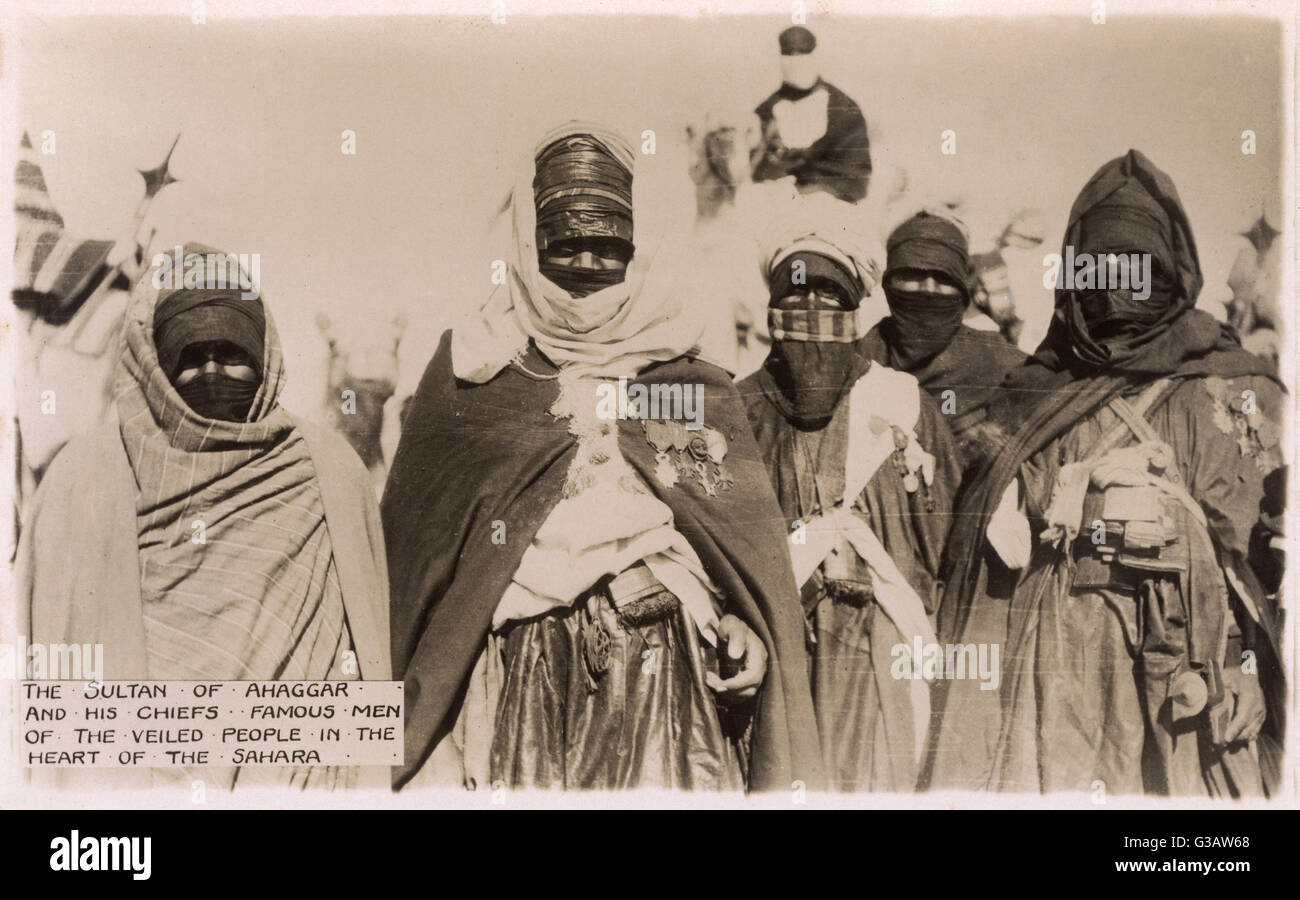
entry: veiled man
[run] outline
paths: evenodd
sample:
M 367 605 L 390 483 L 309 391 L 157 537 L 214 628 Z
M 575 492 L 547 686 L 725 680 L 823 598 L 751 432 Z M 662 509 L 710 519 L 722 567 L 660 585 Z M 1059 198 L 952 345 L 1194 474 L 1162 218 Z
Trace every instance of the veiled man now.
M 394 659 L 407 684 L 406 757 L 394 783 L 532 788 L 790 789 L 792 781 L 820 784 L 819 758 L 806 676 L 797 599 L 777 507 L 728 373 L 695 355 L 704 328 L 684 304 L 649 214 L 655 192 L 633 187 L 634 154 L 625 138 L 599 125 L 574 122 L 550 131 L 521 165 L 512 198 L 513 244 L 507 288 L 493 295 L 478 321 L 445 334 L 411 404 L 382 504 L 393 585 Z M 651 393 L 694 400 L 693 421 L 682 420 L 683 407 L 650 409 L 637 399 Z
M 186 276 L 185 285 L 152 290 L 142 281 L 128 308 L 116 391 L 115 416 L 59 451 L 37 493 L 19 551 L 18 583 L 32 641 L 104 644 L 106 680 L 329 680 L 390 678 L 386 563 L 377 505 L 365 483 L 366 469 L 342 437 L 298 419 L 278 403 L 286 378 L 278 335 L 264 301 L 223 276 L 210 283 Z M 285 784 L 338 786 L 357 783 L 356 767 L 153 769 L 154 782 L 203 780 L 214 786 Z M 188 273 L 224 271 L 235 257 L 191 243 L 182 251 Z
M 1071 209 L 1062 255 L 1078 262 L 1058 286 L 1055 316 L 1047 339 L 1025 366 L 1009 375 L 1004 407 L 994 410 L 1010 439 L 962 501 L 950 540 L 950 569 L 939 621 L 941 640 L 999 644 L 1003 663 L 1000 691 L 985 691 L 971 682 L 952 682 L 937 729 L 931 785 L 1012 791 L 1104 790 L 1107 794 L 1258 795 L 1272 783 L 1281 720 L 1265 712 L 1281 710 L 1277 612 L 1253 572 L 1250 538 L 1279 463 L 1279 425 L 1287 399 L 1261 360 L 1242 350 L 1234 331 L 1193 307 L 1203 281 L 1191 227 L 1172 180 L 1138 151 L 1104 164 L 1084 187 Z
M 839 88 L 821 78 L 815 35 L 802 25 L 784 29 L 779 38 L 782 86 L 755 109 L 762 137 L 751 158 L 754 182 L 793 177 L 799 193 L 822 191 L 844 202 L 856 203 L 866 197 L 872 168 L 867 124 L 859 105 Z
M 963 469 L 977 469 L 994 437 L 988 434 L 987 409 L 1007 372 L 1023 363 L 1025 355 L 995 332 L 975 330 L 962 322 L 971 301 L 971 269 L 967 234 L 950 218 L 922 211 L 905 221 L 892 232 L 887 243 L 887 261 L 883 286 L 890 313 L 863 338 L 861 349 L 864 355 L 887 366 L 914 375 L 926 391 L 937 399 L 957 442 Z
M 803 602 L 810 645 L 813 699 L 830 786 L 843 791 L 912 791 L 916 786 L 929 716 L 929 685 L 910 662 L 918 648 L 935 642 L 930 618 L 937 598 L 937 576 L 959 474 L 950 432 L 935 402 L 920 389 L 914 377 L 873 362 L 858 353 L 858 308 L 880 270 L 859 250 L 829 231 L 791 237 L 769 257 L 771 351 L 762 369 L 739 384 L 756 439 L 791 532 L 788 543 Z

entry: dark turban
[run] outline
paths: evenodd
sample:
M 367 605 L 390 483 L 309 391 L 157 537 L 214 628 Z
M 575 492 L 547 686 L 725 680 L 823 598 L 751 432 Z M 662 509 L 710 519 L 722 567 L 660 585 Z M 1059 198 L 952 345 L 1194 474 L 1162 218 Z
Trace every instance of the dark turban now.
M 1174 251 L 1170 243 L 1172 231 L 1168 215 L 1155 198 L 1136 182 L 1127 181 L 1098 205 L 1087 210 L 1078 221 L 1078 244 L 1075 251 L 1103 255 L 1111 253 L 1148 252 L 1167 270 L 1173 267 Z
M 536 157 L 536 173 L 533 181 L 534 197 L 537 214 L 537 246 L 541 251 L 559 241 L 574 238 L 615 238 L 631 243 L 633 239 L 632 201 L 632 171 L 602 142 L 591 135 L 577 134 L 562 138 L 546 146 Z
M 242 297 L 239 289 L 180 289 L 161 295 L 154 310 L 154 340 L 162 370 L 170 378 L 175 375 L 175 368 L 184 349 L 193 344 L 214 341 L 226 341 L 246 352 L 253 361 L 260 377 L 263 360 L 266 323 L 264 309 L 260 299 Z
M 961 290 L 964 297 L 970 299 L 970 274 L 968 242 L 960 228 L 948 219 L 925 212 L 921 212 L 899 225 L 889 237 L 887 245 L 887 265 L 885 283 L 887 290 L 891 274 L 903 270 L 917 270 L 941 274 Z
M 970 268 L 967 239 L 957 224 L 943 217 L 921 212 L 906 221 L 891 234 L 887 244 L 887 266 L 884 278 L 884 289 L 891 316 L 882 326 L 891 350 L 894 364 L 906 371 L 915 371 L 949 347 L 960 329 L 970 297 Z M 960 290 L 960 297 L 923 290 L 904 290 L 893 286 L 892 276 L 905 270 L 941 276 Z
M 782 55 L 797 55 L 810 53 L 815 49 L 816 43 L 815 35 L 808 29 L 801 26 L 793 26 L 784 30 L 779 37 L 780 51 Z

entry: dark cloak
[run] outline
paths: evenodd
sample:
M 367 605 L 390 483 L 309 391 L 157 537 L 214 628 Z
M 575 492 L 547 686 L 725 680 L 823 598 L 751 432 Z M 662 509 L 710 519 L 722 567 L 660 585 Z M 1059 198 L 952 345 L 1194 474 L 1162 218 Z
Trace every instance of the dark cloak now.
M 842 91 L 828 82 L 818 79 L 811 89 L 803 90 L 784 84 L 755 109 L 765 128 L 773 116 L 773 107 L 782 100 L 796 101 L 822 86 L 829 92 L 826 133 L 805 150 L 796 151 L 802 158 L 795 167 L 777 172 L 766 172 L 764 163 L 754 174 L 754 180 L 761 181 L 793 174 L 799 186 L 822 185 L 830 193 L 847 202 L 855 202 L 866 197 L 872 167 L 866 121 L 858 105 Z
M 557 380 L 532 378 L 513 365 L 480 386 L 456 380 L 452 369 L 451 333 L 447 331 L 425 373 L 408 412 L 381 506 L 390 566 L 394 671 L 403 673 L 406 687 L 405 759 L 393 776 L 396 787 L 408 782 L 455 721 L 467 679 L 489 633 L 493 613 L 534 536 L 559 500 L 576 444 L 566 421 L 549 413 L 558 393 Z M 691 478 L 665 489 L 655 477 L 656 459 L 639 420 L 619 420 L 620 450 L 656 496 L 672 509 L 676 529 L 688 540 L 725 598 L 725 611 L 736 614 L 763 639 L 770 656 L 754 712 L 748 786 L 754 790 L 788 790 L 796 779 L 815 790 L 824 783 L 806 668 L 800 607 L 786 544 L 786 528 L 733 383 L 721 368 L 682 357 L 648 367 L 632 383 L 703 385 L 705 423 L 725 435 L 728 450 L 721 466 L 735 483 L 712 498 Z M 522 363 L 531 372 L 556 371 L 531 343 Z
M 1242 349 L 1234 330 L 1193 307 L 1203 281 L 1189 222 L 1171 180 L 1137 151 L 1131 152 L 1104 165 L 1087 183 L 1072 208 L 1063 244 L 1080 246 L 1080 219 L 1119 191 L 1141 187 L 1159 204 L 1167 218 L 1167 231 L 1151 250 L 1164 272 L 1172 276 L 1176 295 L 1171 311 L 1148 330 L 1108 349 L 1109 363 L 1099 367 L 1081 357 L 1096 358 L 1099 346 L 1079 331 L 1079 307 L 1073 291 L 1057 290 L 1057 311 L 1045 341 L 1025 364 L 1009 373 L 990 410 L 990 418 L 1010 439 L 996 456 L 962 489 L 944 568 L 946 587 L 937 622 L 940 643 L 960 643 L 994 613 L 973 608 L 978 603 L 997 604 L 981 585 L 1006 578 L 1007 573 L 985 548 L 985 531 L 1003 493 L 1025 463 L 1118 395 L 1130 395 L 1163 377 L 1179 384 L 1201 379 L 1255 376 L 1272 379 L 1259 384 L 1279 387 L 1263 362 Z M 1263 636 L 1253 646 L 1262 653 L 1260 665 L 1274 729 L 1280 684 L 1278 615 L 1275 604 L 1268 600 L 1238 547 L 1232 513 L 1201 498 L 1220 565 L 1233 566 L 1260 613 Z M 966 686 L 948 681 L 937 686 L 933 721 L 942 724 L 945 705 L 958 709 L 973 701 L 988 701 L 980 696 L 955 697 Z M 941 725 L 932 752 L 946 736 Z M 958 735 L 948 740 L 970 744 L 972 739 Z M 1244 630 L 1251 626 L 1237 617 Z
M 1158 261 L 1178 284 L 1177 312 L 1147 334 L 1145 340 L 1100 369 L 1079 360 L 1071 337 L 1072 293 L 1058 288 L 1056 311 L 1045 340 L 1025 364 L 1009 372 L 989 411 L 990 422 L 1011 438 L 961 496 L 949 545 L 963 550 L 950 556 L 946 570 L 947 591 L 939 613 L 939 641 L 955 640 L 963 629 L 978 578 L 985 530 L 1005 490 L 1027 459 L 1115 396 L 1162 378 L 1271 376 L 1264 361 L 1243 350 L 1234 330 L 1194 307 L 1203 279 L 1189 221 L 1171 179 L 1136 150 L 1105 164 L 1085 185 L 1072 208 L 1062 248 L 1078 244 L 1081 218 L 1134 180 L 1159 202 L 1170 220 L 1172 258 Z
M 988 408 L 998 395 L 1005 375 L 1024 363 L 1027 356 L 998 333 L 977 330 L 961 324 L 952 340 L 920 366 L 906 370 L 892 348 L 892 317 L 887 317 L 875 326 L 859 343 L 859 352 L 876 362 L 914 375 L 924 390 L 943 406 L 945 391 L 952 390 L 956 411 L 948 417 L 948 424 L 957 440 L 963 466 L 978 466 L 989 443 L 997 438 L 984 432 Z

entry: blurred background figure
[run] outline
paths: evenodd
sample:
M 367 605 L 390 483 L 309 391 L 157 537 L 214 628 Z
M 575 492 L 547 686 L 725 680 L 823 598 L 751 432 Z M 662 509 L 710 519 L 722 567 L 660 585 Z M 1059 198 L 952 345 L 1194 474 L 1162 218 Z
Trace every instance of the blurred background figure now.
M 1248 229 L 1241 233 L 1240 245 L 1227 281 L 1232 297 L 1226 306 L 1227 319 L 1238 331 L 1247 350 L 1271 362 L 1276 370 L 1279 355 L 1280 297 L 1282 244 L 1278 240 L 1281 233 L 1275 225 L 1280 224 L 1280 216 L 1276 211 L 1261 212 Z
M 997 241 L 1000 254 L 1006 266 L 1009 289 L 1013 298 L 1015 317 L 1018 322 L 1013 342 L 1025 353 L 1032 353 L 1046 336 L 1054 308 L 1054 290 L 1044 286 L 1044 242 L 1046 228 L 1042 212 L 1036 208 L 1026 208 L 1016 212 L 1001 233 Z
M 692 289 L 697 291 L 711 331 L 729 341 L 724 332 L 734 331 L 733 373 L 737 378 L 756 370 L 766 355 L 770 344 L 764 312 L 766 286 L 754 262 L 757 250 L 755 226 L 766 219 L 758 210 L 763 199 L 755 195 L 749 169 L 749 148 L 758 128 L 743 129 L 744 116 L 715 110 L 707 111 L 701 123 L 688 124 L 684 130 L 691 181 L 695 187 L 696 217 L 687 251 Z
M 324 421 L 341 432 L 370 472 L 377 496 L 381 495 L 387 472 L 387 461 L 391 459 L 400 436 L 400 414 L 403 398 L 395 398 L 399 367 L 399 349 L 408 324 L 406 314 L 398 312 L 388 322 L 388 327 L 378 333 L 368 332 L 358 338 L 355 332 L 343 332 L 326 313 L 317 314 L 316 324 L 326 342 L 328 350 L 324 404 Z
M 825 191 L 851 204 L 866 197 L 872 168 L 866 121 L 857 103 L 821 76 L 815 36 L 806 28 L 794 25 L 781 33 L 780 40 L 782 86 L 755 109 L 761 124 L 761 142 L 752 154 L 753 178 L 757 182 L 793 177 L 796 188 L 802 193 Z
M 12 299 L 17 315 L 13 420 L 15 432 L 14 544 L 25 503 L 30 499 L 51 459 L 70 439 L 102 422 L 110 407 L 118 337 L 132 287 L 144 270 L 152 234 L 143 237 L 145 220 L 153 200 L 164 187 L 176 181 L 169 173 L 170 150 L 160 167 L 141 171 L 146 187 L 131 219 L 118 238 L 90 239 L 71 234 L 51 200 L 38 157 L 28 135 L 23 132 L 15 172 L 15 242 Z
M 1052 311 L 1052 293 L 1041 286 L 1043 226 L 1038 210 L 1021 210 L 993 239 L 974 242 L 970 261 L 973 271 L 972 308 L 992 322 L 1004 339 L 1026 352 L 1032 352 L 1045 335 Z M 1026 318 L 1033 324 L 1026 329 Z

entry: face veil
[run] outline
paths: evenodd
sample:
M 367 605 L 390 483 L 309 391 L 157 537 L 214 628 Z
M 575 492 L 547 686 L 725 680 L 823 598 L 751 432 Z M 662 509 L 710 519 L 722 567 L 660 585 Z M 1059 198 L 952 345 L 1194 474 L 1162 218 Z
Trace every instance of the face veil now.
M 206 419 L 240 422 L 247 419 L 261 384 L 265 342 L 266 318 L 260 299 L 243 297 L 239 293 L 216 289 L 177 290 L 161 298 L 154 311 L 153 333 L 160 367 L 190 409 Z M 177 383 L 178 370 L 188 349 L 218 343 L 226 345 L 246 358 L 257 377 L 253 379 L 236 378 L 224 371 L 222 366 L 204 371 L 183 383 Z
M 1082 206 L 1076 201 L 1078 217 L 1071 228 L 1074 256 L 1092 260 L 1096 274 L 1092 287 L 1059 290 L 1057 306 L 1066 328 L 1071 352 L 1078 361 L 1095 369 L 1127 360 L 1165 332 L 1192 304 L 1196 296 L 1188 279 L 1179 280 L 1176 273 L 1200 267 L 1194 260 L 1180 262 L 1176 246 L 1190 247 L 1178 238 L 1179 226 L 1150 187 L 1137 178 L 1128 177 L 1097 202 Z M 1099 262 L 1111 254 L 1137 259 L 1148 256 L 1150 281 L 1145 292 L 1109 283 L 1107 267 Z M 1085 187 L 1079 201 L 1086 199 L 1090 188 Z M 1185 230 L 1190 242 L 1190 227 Z
M 772 266 L 769 274 L 770 304 L 768 315 L 772 346 L 765 367 L 776 386 L 785 415 L 800 426 L 816 426 L 829 420 L 843 394 L 850 388 L 859 369 L 857 311 L 864 288 L 860 277 L 840 262 L 820 253 L 802 251 L 789 254 Z
M 956 223 L 922 211 L 895 229 L 888 241 L 884 289 L 891 316 L 885 326 L 892 359 L 898 368 L 908 371 L 923 366 L 949 346 L 960 328 L 970 299 L 969 281 L 970 275 L 968 244 L 965 236 Z M 895 287 L 894 278 L 902 272 L 920 279 L 931 276 L 957 287 L 958 294 Z

